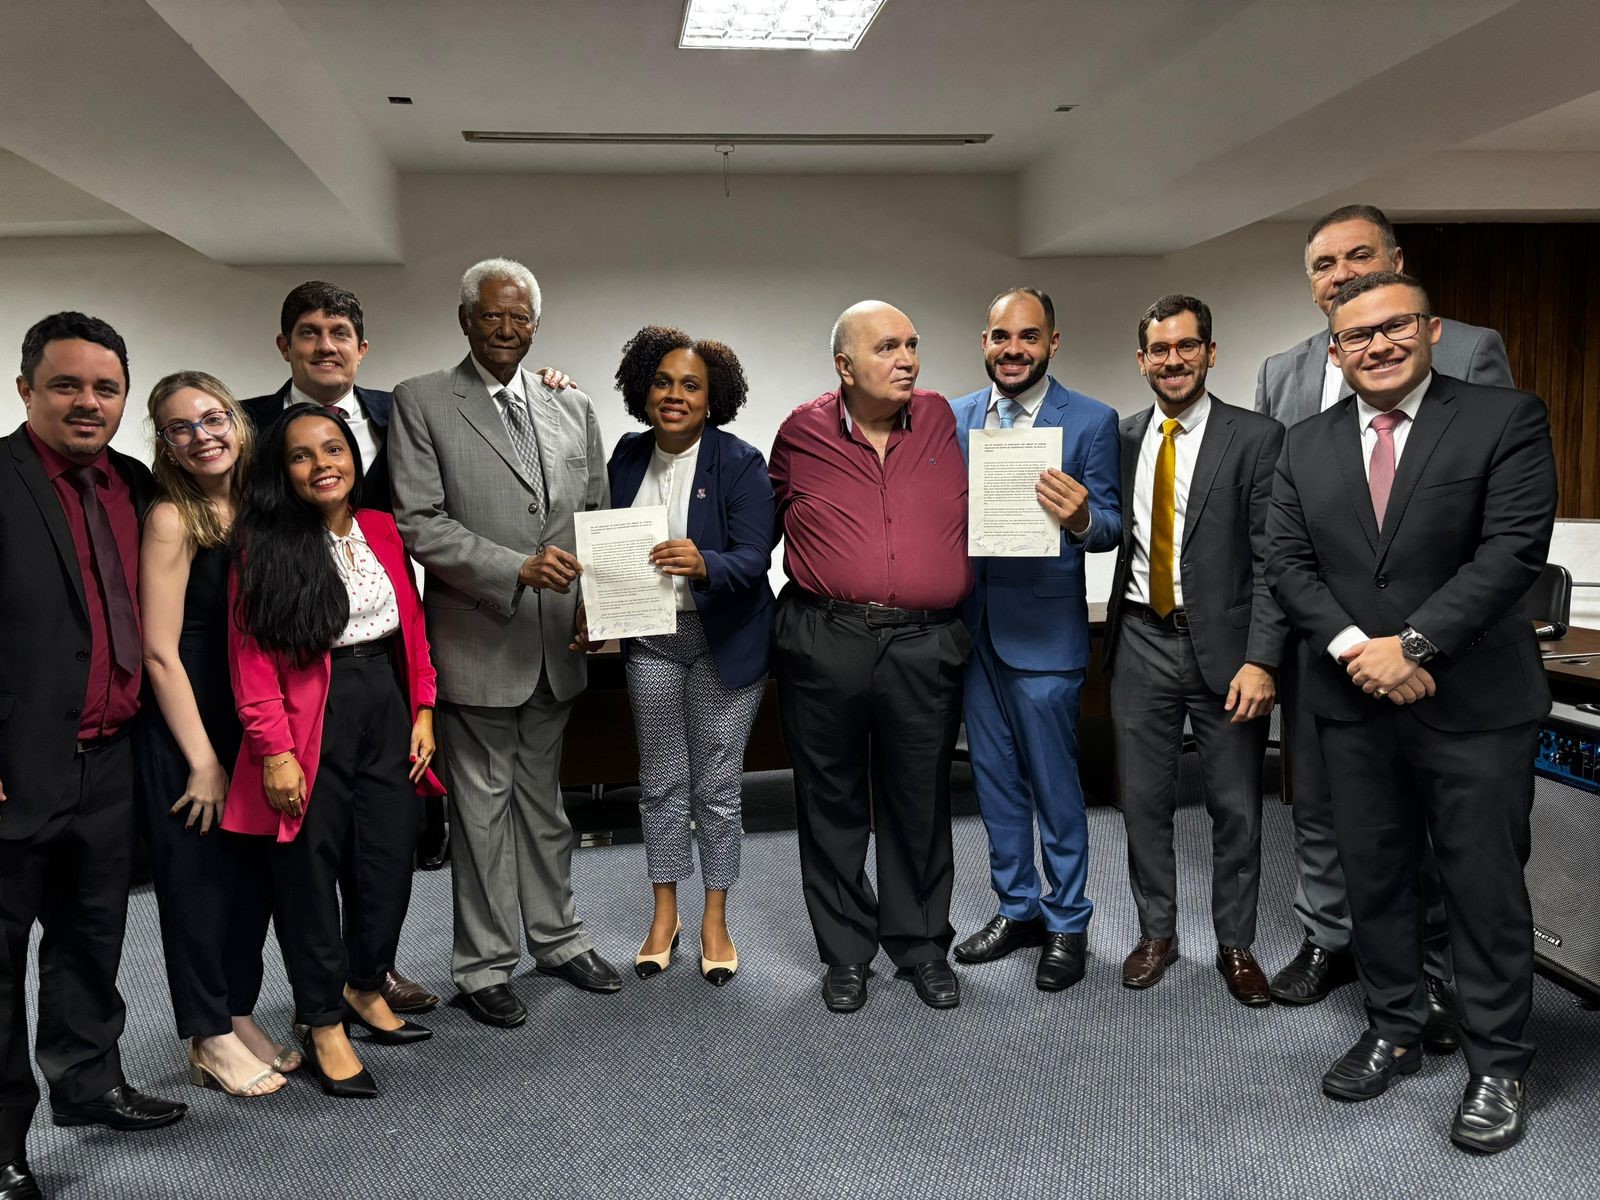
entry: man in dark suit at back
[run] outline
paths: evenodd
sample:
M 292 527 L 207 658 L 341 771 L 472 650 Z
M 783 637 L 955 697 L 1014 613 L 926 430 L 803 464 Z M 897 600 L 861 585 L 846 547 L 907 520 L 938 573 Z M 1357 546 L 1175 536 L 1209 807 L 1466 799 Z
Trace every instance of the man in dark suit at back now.
M 1276 675 L 1287 634 L 1286 623 L 1265 582 L 1266 515 L 1284 427 L 1269 418 L 1227 404 L 1207 392 L 1206 379 L 1216 355 L 1209 307 L 1190 295 L 1168 295 L 1151 304 L 1139 321 L 1137 363 L 1156 396 L 1156 405 L 1120 422 L 1123 531 L 1109 600 L 1104 654 L 1132 884 L 1141 934 L 1123 966 L 1123 985 L 1134 989 L 1154 986 L 1178 955 L 1174 818 L 1185 717 L 1194 729 L 1212 829 L 1212 918 L 1217 942 L 1216 965 L 1234 999 L 1253 1008 L 1270 1004 L 1267 980 L 1253 955 L 1259 883 L 1262 770 Z
M 1310 713 L 1300 704 L 1299 669 L 1309 658 L 1303 646 L 1292 644 L 1281 682 L 1285 742 L 1289 751 L 1298 881 L 1294 907 L 1306 933 L 1300 952 L 1270 982 L 1274 1000 L 1295 1005 L 1319 1002 L 1336 986 L 1354 977 L 1349 954 L 1350 918 L 1343 875 L 1335 846 L 1328 786 Z M 1404 254 L 1384 212 L 1370 205 L 1347 205 L 1324 215 L 1311 226 L 1306 239 L 1304 265 L 1314 301 L 1326 316 L 1339 290 L 1354 279 L 1376 271 L 1404 271 Z M 1255 408 L 1290 427 L 1331 407 L 1353 393 L 1329 353 L 1329 334 L 1325 326 L 1299 344 L 1264 361 L 1258 375 Z M 1456 1005 L 1448 986 L 1451 970 L 1443 904 L 1430 859 L 1424 865 L 1430 1017 L 1424 1040 L 1431 1053 L 1452 1053 L 1458 1044 Z M 1496 331 L 1441 318 L 1432 362 L 1441 373 L 1475 383 L 1509 387 L 1513 383 L 1502 340 Z
M 1450 1136 L 1461 1147 L 1488 1154 L 1518 1141 L 1526 1115 L 1522 1077 L 1534 1052 L 1524 1033 L 1532 1001 L 1532 917 L 1522 871 L 1528 856 L 1537 724 L 1552 702 L 1530 621 L 1519 603 L 1546 561 L 1558 495 L 1547 413 L 1538 396 L 1505 388 L 1477 386 L 1433 371 L 1431 351 L 1441 332 L 1422 287 L 1407 275 L 1377 271 L 1345 286 L 1329 308 L 1333 355 L 1356 394 L 1290 430 L 1277 470 L 1269 526 L 1267 580 L 1312 654 L 1301 683 L 1328 769 L 1338 850 L 1348 887 L 1356 962 L 1366 997 L 1368 1029 L 1323 1078 L 1324 1093 L 1341 1100 L 1370 1100 L 1398 1076 L 1419 1070 L 1427 1009 L 1419 869 L 1429 838 L 1442 883 L 1463 1013 L 1461 1036 L 1470 1075 Z
M 187 1106 L 143 1094 L 126 1082 L 118 1049 L 126 1012 L 116 982 L 123 944 L 133 842 L 131 726 L 140 702 L 142 655 L 137 596 L 140 521 L 155 492 L 147 467 L 108 448 L 122 418 L 129 383 L 126 346 L 109 324 L 69 311 L 42 319 L 25 335 L 17 385 L 28 419 L 3 441 L 0 464 L 0 782 L 0 1036 L 0 1200 L 28 1200 L 41 1194 L 25 1158 L 25 1138 L 39 1096 L 28 1057 L 25 991 L 29 936 L 36 921 L 42 928 L 36 1059 L 48 1086 L 54 1123 L 144 1131 L 183 1117 Z

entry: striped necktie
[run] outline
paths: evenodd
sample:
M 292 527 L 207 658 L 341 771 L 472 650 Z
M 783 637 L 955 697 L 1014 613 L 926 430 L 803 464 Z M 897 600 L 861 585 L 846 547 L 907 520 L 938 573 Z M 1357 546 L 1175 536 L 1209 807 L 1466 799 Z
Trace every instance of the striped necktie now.
M 502 404 L 506 428 L 515 449 L 534 488 L 538 517 L 543 517 L 546 503 L 545 484 L 532 417 L 526 399 L 515 395 L 505 387 L 495 392 L 495 398 Z

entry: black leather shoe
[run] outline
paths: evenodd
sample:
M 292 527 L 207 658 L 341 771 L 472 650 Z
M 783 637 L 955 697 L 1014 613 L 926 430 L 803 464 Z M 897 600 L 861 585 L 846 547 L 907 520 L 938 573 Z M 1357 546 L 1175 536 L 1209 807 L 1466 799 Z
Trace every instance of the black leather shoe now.
M 293 1027 L 294 1036 L 301 1046 L 305 1065 L 326 1095 L 336 1098 L 376 1098 L 378 1091 L 374 1078 L 365 1067 L 353 1076 L 341 1079 L 334 1079 L 327 1075 L 321 1065 L 313 1034 L 309 1026 L 298 1024 Z
M 1492 1154 L 1509 1148 L 1522 1138 L 1525 1127 L 1526 1092 L 1521 1080 L 1483 1076 L 1471 1076 L 1454 1118 L 1451 1131 L 1451 1141 L 1463 1149 L 1483 1154 Z
M 592 992 L 606 994 L 620 992 L 623 982 L 617 971 L 594 950 L 590 949 L 556 966 L 539 965 L 536 971 L 540 974 L 559 978 L 580 989 Z
M 1429 974 L 1425 977 L 1428 1012 L 1422 1035 L 1424 1048 L 1430 1053 L 1443 1055 L 1455 1053 L 1459 1045 L 1460 1035 L 1459 1009 L 1455 996 L 1448 983 Z
M 1309 939 L 1304 941 L 1297 955 L 1271 979 L 1269 989 L 1271 999 L 1279 1003 L 1293 1005 L 1306 1005 L 1324 1000 L 1335 988 L 1356 979 L 1353 961 L 1347 953 L 1333 954 L 1315 945 Z
M 822 991 L 825 1004 L 830 1011 L 844 1013 L 856 1011 L 864 1005 L 866 998 L 866 981 L 870 973 L 866 964 L 851 964 L 842 966 L 828 966 L 824 979 Z
M 0 1200 L 42 1200 L 43 1194 L 25 1159 L 21 1158 L 0 1165 Z
M 52 1122 L 58 1126 L 78 1126 L 96 1124 L 123 1131 L 137 1131 L 157 1128 L 176 1122 L 188 1112 L 186 1104 L 143 1094 L 131 1085 L 124 1084 L 113 1088 L 94 1100 L 79 1104 L 52 1103 Z
M 1357 1101 L 1371 1099 L 1383 1093 L 1395 1076 L 1413 1074 L 1420 1070 L 1422 1059 L 1420 1044 L 1408 1047 L 1403 1055 L 1396 1055 L 1397 1046 L 1378 1036 L 1370 1027 L 1361 1036 L 1353 1047 L 1324 1074 L 1321 1090 L 1329 1097 L 1344 1101 Z
M 392 1030 L 379 1027 L 366 1020 L 354 1007 L 347 1002 L 344 1011 L 344 1019 L 347 1025 L 354 1024 L 365 1030 L 369 1036 L 364 1040 L 381 1045 L 402 1045 L 415 1043 L 431 1039 L 433 1031 L 425 1026 L 403 1019 L 400 1027 Z
M 919 998 L 930 1008 L 941 1009 L 953 1008 L 959 1006 L 959 983 L 947 961 L 941 958 L 918 963 L 910 968 L 897 971 L 897 976 L 911 979 Z
M 463 1009 L 475 1020 L 483 1024 L 504 1028 L 520 1026 L 526 1019 L 527 1011 L 508 986 L 502 983 L 488 986 L 471 992 L 459 991 L 451 1001 L 452 1005 Z
M 1046 933 L 1042 917 L 1026 921 L 1013 920 L 1002 915 L 997 915 L 981 929 L 957 945 L 953 950 L 956 960 L 965 964 L 985 963 L 1000 960 L 1019 948 L 1042 945 Z
M 1086 966 L 1086 933 L 1050 933 L 1046 937 L 1036 972 L 1036 987 L 1041 991 L 1058 992 L 1076 984 L 1084 977 Z

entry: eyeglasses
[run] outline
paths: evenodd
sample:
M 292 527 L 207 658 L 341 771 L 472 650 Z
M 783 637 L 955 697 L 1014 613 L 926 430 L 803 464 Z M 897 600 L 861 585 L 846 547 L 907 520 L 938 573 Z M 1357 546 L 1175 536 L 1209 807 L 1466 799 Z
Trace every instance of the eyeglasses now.
M 1196 339 L 1184 339 L 1175 344 L 1157 343 L 1148 345 L 1143 352 L 1146 360 L 1155 363 L 1165 362 L 1171 352 L 1175 351 L 1180 359 L 1187 361 L 1195 361 L 1206 347 L 1206 342 Z
M 224 408 L 208 413 L 197 422 L 180 419 L 173 420 L 158 431 L 160 438 L 169 446 L 179 448 L 189 445 L 198 435 L 198 431 L 203 429 L 214 438 L 222 438 L 234 427 L 233 414 Z
M 1332 335 L 1333 340 L 1344 352 L 1353 352 L 1365 349 L 1371 344 L 1376 334 L 1381 333 L 1391 344 L 1410 340 L 1416 337 L 1423 321 L 1431 320 L 1431 314 L 1414 312 L 1394 316 L 1377 325 L 1352 327 Z

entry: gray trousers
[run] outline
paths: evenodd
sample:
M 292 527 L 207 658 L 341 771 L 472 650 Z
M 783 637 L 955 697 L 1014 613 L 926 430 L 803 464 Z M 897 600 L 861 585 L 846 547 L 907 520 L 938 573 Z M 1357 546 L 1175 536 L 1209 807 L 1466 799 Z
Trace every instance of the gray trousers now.
M 1335 836 L 1332 794 L 1314 715 L 1301 702 L 1300 676 L 1306 669 L 1310 652 L 1303 640 L 1295 637 L 1287 649 L 1281 683 L 1284 736 L 1290 750 L 1297 875 L 1294 910 L 1312 943 L 1333 954 L 1348 953 L 1351 947 L 1352 925 L 1346 882 Z M 1437 867 L 1430 845 L 1425 845 L 1419 875 L 1423 905 L 1423 946 L 1426 973 L 1449 981 L 1453 974 L 1445 906 Z
M 1219 946 L 1248 947 L 1255 939 L 1260 867 L 1261 780 L 1269 721 L 1265 717 L 1235 725 L 1223 707 L 1225 697 L 1210 690 L 1202 679 L 1190 636 L 1128 615 L 1122 618 L 1110 690 L 1110 704 L 1129 858 L 1130 881 L 1144 937 L 1175 937 L 1177 908 L 1174 821 L 1185 715 L 1198 743 L 1204 798 L 1212 823 L 1212 921 Z
M 541 965 L 558 966 L 593 947 L 574 912 L 571 884 L 572 831 L 559 788 L 560 753 L 571 701 L 557 701 L 543 677 L 533 695 L 519 707 L 483 707 L 441 703 L 437 714 L 451 808 L 454 911 L 453 979 L 459 988 L 468 992 L 508 981 L 520 958 L 520 938 L 525 934 L 529 950 Z
M 706 642 L 698 613 L 681 609 L 675 634 L 634 639 L 627 646 L 626 671 L 640 754 L 641 818 L 649 878 L 654 883 L 678 882 L 694 874 L 691 819 L 699 842 L 701 873 L 706 890 L 725 890 L 738 878 L 742 837 L 741 792 L 744 753 L 764 689 L 765 679 L 734 691 L 724 687 Z

